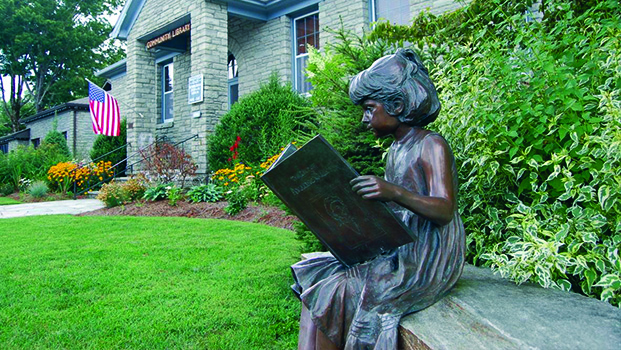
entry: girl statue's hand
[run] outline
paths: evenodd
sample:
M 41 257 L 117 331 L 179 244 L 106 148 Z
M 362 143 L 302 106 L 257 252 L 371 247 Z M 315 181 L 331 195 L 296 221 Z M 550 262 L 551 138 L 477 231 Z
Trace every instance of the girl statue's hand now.
M 379 177 L 367 175 L 357 177 L 350 181 L 350 185 L 352 185 L 352 189 L 359 195 L 366 199 L 377 200 L 386 202 L 395 200 L 399 193 L 400 187 L 394 184 L 390 183 Z

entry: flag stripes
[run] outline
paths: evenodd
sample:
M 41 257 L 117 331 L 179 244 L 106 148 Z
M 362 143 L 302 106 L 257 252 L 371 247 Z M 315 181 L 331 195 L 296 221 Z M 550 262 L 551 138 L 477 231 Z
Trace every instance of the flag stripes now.
M 101 134 L 109 136 L 119 136 L 120 132 L 120 111 L 118 101 L 113 97 L 97 86 L 89 81 L 89 101 L 90 111 L 93 127 L 94 134 Z

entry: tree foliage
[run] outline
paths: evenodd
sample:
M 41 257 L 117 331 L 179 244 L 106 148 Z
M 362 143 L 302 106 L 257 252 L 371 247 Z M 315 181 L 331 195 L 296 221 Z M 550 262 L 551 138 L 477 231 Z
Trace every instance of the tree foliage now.
M 543 286 L 577 291 L 618 305 L 621 301 L 621 260 L 618 255 L 621 244 L 621 159 L 621 42 L 621 6 L 618 1 L 547 1 L 543 3 L 541 21 L 534 21 L 527 3 L 494 0 L 476 1 L 458 12 L 438 17 L 427 14 L 419 16 L 411 27 L 378 26 L 373 35 L 396 43 L 410 41 L 420 48 L 426 61 L 431 63 L 431 72 L 443 104 L 443 111 L 433 127 L 445 135 L 454 148 L 460 175 L 460 207 L 468 235 L 468 260 L 477 264 L 491 265 L 517 282 L 530 280 Z
M 122 54 L 120 48 L 109 45 L 107 41 L 111 26 L 102 15 L 108 13 L 120 4 L 121 0 L 98 0 L 94 1 L 72 0 L 40 0 L 36 1 L 14 0 L 2 0 L 0 6 L 0 73 L 9 81 L 0 85 L 0 90 L 7 98 L 6 102 L 0 101 L 5 112 L 10 119 L 13 132 L 19 128 L 19 119 L 27 115 L 23 110 L 24 106 L 31 102 L 37 112 L 56 104 L 61 103 L 86 94 L 86 85 L 83 80 L 84 76 L 93 78 L 93 71 L 119 59 Z

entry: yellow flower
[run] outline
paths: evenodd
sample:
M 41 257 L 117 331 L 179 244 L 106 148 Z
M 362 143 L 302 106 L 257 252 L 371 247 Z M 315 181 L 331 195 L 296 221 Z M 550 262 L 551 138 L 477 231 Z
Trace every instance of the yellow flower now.
M 218 180 L 224 180 L 224 178 L 225 177 L 222 176 L 218 177 Z

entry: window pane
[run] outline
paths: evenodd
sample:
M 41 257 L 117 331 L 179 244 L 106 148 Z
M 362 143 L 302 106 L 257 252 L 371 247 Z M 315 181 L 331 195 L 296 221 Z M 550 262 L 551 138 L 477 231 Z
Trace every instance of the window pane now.
M 296 39 L 305 35 L 305 18 L 301 18 L 301 19 L 296 20 L 295 24 L 296 28 Z
M 314 18 L 317 16 L 313 15 L 306 18 L 305 29 L 306 27 L 305 31 L 306 35 L 308 35 L 312 34 L 316 31 L 314 25 L 315 27 L 315 23 Z
M 297 39 L 297 53 L 298 55 L 306 53 L 306 42 L 305 37 L 302 37 Z
M 306 65 L 308 59 L 308 55 L 304 55 L 296 59 L 296 65 L 297 69 L 296 74 L 296 90 L 300 93 L 304 93 L 309 92 L 312 88 L 311 83 L 307 81 L 307 79 L 304 73 Z
M 166 93 L 164 96 L 164 120 L 168 120 L 173 118 L 173 93 Z
M 315 44 L 315 36 L 313 35 L 306 37 L 307 41 L 307 44 L 312 46 L 314 47 L 318 47 Z
M 161 93 L 162 99 L 162 121 L 173 120 L 173 107 L 174 73 L 173 64 L 171 63 L 162 67 L 162 89 Z
M 237 102 L 238 98 L 238 84 L 231 84 L 229 87 L 229 106 L 230 106 L 236 102 Z
M 238 66 L 236 60 L 236 58 L 231 54 L 228 59 L 228 79 L 232 79 L 238 76 Z
M 164 66 L 164 91 L 166 92 L 173 91 L 173 84 L 174 86 L 173 77 L 173 66 L 174 65 L 171 64 Z

